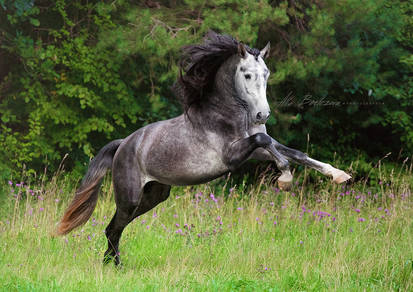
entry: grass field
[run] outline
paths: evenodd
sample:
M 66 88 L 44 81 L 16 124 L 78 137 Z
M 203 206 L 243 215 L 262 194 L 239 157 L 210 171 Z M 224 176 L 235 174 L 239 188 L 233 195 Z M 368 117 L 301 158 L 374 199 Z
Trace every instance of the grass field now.
M 133 222 L 126 229 L 120 243 L 122 267 L 118 269 L 112 265 L 102 266 L 103 253 L 106 248 L 106 240 L 103 232 L 115 210 L 111 186 L 108 178 L 94 214 L 86 225 L 65 237 L 52 237 L 52 233 L 74 191 L 62 175 L 55 177 L 48 183 L 30 186 L 10 181 L 4 188 L 0 209 L 0 290 L 7 291 L 233 291 L 364 291 L 413 291 L 413 226 L 412 171 L 411 166 L 399 171 L 388 171 L 375 186 L 362 181 L 348 186 L 339 186 L 323 181 L 302 185 L 302 176 L 290 192 L 279 191 L 269 176 L 252 186 L 231 184 L 225 179 L 206 185 L 173 189 L 171 196 L 167 201 Z

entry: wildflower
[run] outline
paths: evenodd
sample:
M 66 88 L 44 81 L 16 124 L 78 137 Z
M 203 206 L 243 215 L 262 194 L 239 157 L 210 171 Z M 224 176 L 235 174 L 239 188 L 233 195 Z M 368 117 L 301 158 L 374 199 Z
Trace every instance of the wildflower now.
M 366 219 L 361 217 L 359 219 L 358 217 L 358 222 L 362 222 L 366 221 Z
M 173 217 L 176 218 L 179 216 L 176 214 L 174 214 Z
M 141 223 L 142 225 L 146 223 L 146 220 L 142 220 Z
M 238 207 L 237 210 L 243 210 L 243 208 L 242 207 Z
M 183 233 L 182 229 L 179 229 L 175 232 L 178 234 L 184 235 L 183 234 Z
M 274 206 L 274 202 L 270 202 L 270 206 Z
M 13 184 L 13 182 L 9 180 L 8 183 L 11 187 Z
M 332 217 L 332 221 L 335 222 L 336 221 L 336 217 Z
M 211 192 L 210 197 L 216 204 L 218 200 L 216 199 L 213 193 L 212 194 Z
M 90 242 L 91 240 L 91 236 L 89 234 L 87 238 Z
M 174 225 L 177 227 L 181 226 L 177 223 Z
M 354 209 L 355 212 L 360 213 L 361 211 L 362 210 L 355 208 L 357 209 Z
M 149 229 L 151 227 L 148 225 L 147 224 L 146 229 Z
M 303 243 L 303 241 L 298 242 L 300 243 L 301 246 Z
M 275 221 L 272 223 L 275 225 L 277 225 L 277 222 Z
M 54 200 L 56 201 L 54 202 L 58 203 L 60 200 L 58 198 Z
M 155 211 L 153 214 L 153 218 L 157 218 L 157 213 Z
M 40 212 L 44 211 L 44 208 L 42 206 L 39 210 Z

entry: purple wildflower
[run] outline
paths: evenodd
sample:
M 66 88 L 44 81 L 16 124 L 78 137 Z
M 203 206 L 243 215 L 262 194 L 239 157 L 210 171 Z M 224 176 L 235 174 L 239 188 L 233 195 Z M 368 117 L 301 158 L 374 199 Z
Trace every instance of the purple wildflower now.
M 359 219 L 358 217 L 358 222 L 362 222 L 366 221 L 366 219 L 361 217 Z

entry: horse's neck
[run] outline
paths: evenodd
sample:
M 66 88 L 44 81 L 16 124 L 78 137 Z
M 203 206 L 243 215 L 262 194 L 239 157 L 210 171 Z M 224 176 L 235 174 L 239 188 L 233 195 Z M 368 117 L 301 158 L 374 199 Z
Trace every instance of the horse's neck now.
M 242 137 L 248 130 L 248 116 L 247 111 L 234 101 L 235 102 L 225 102 L 225 98 L 220 100 L 219 96 L 216 96 L 208 102 L 196 107 L 190 109 L 188 113 L 190 121 L 196 126 L 206 130 L 216 132 L 227 136 Z

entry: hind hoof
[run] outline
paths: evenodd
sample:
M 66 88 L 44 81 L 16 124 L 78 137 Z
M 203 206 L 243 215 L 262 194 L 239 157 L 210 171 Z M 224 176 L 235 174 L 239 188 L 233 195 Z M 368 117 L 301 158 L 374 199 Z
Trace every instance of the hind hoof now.
M 351 176 L 344 172 L 345 171 L 339 170 L 335 170 L 337 171 L 333 172 L 333 182 L 339 184 L 343 183 L 351 179 Z

